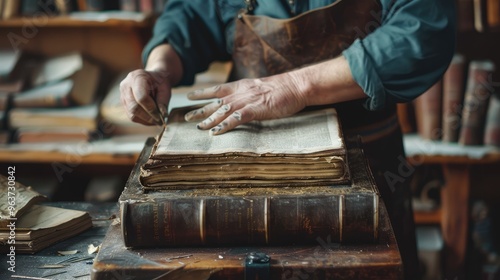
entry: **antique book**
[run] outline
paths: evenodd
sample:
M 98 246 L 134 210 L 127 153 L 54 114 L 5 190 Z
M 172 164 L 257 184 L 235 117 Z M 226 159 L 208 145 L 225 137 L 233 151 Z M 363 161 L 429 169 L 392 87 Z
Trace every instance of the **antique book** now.
M 318 186 L 286 187 L 264 187 L 254 186 L 248 187 L 163 190 L 148 190 L 141 184 L 139 178 L 142 168 L 155 144 L 154 138 L 149 138 L 133 170 L 119 199 L 122 231 L 126 247 L 194 246 L 235 245 L 245 246 L 250 245 L 304 244 L 315 243 L 318 237 L 336 243 L 371 243 L 377 241 L 379 218 L 379 194 L 364 154 L 357 144 L 349 144 L 347 151 L 351 179 L 349 183 L 337 185 L 329 184 Z
M 500 30 L 500 1 L 498 0 L 486 0 L 487 2 L 487 15 L 488 27 L 490 31 L 496 31 Z
M 492 87 L 492 75 L 495 70 L 495 64 L 489 60 L 479 61 L 481 60 L 475 60 L 470 62 L 469 67 L 467 83 L 466 87 L 464 105 L 462 113 L 462 121 L 459 139 L 459 143 L 463 145 L 479 145 L 483 144 L 484 129 L 486 112 L 490 97 L 494 90 Z
M 16 177 L 15 176 L 16 170 L 14 166 L 8 168 L 6 175 L 0 175 L 0 228 L 4 228 L 13 220 L 15 220 L 25 213 L 33 205 L 46 200 L 47 198 L 35 191 L 30 187 L 24 185 L 16 181 Z
M 489 107 L 488 107 L 485 125 L 484 142 L 485 145 L 491 145 L 495 146 L 500 147 L 500 96 L 496 95 L 492 95 L 490 98 Z
M 80 106 L 61 108 L 15 108 L 11 109 L 9 118 L 10 122 L 10 127 L 14 128 L 29 127 L 35 128 L 42 127 L 73 127 L 82 128 L 90 130 L 96 130 L 97 128 L 98 109 L 97 104 L 92 104 L 85 106 Z
M 457 142 L 460 129 L 462 108 L 465 85 L 465 59 L 463 55 L 459 54 L 455 54 L 450 64 L 443 77 L 443 98 L 442 127 L 442 141 L 447 142 Z
M 434 85 L 421 95 L 414 100 L 415 108 L 415 114 L 418 134 L 423 138 L 430 140 L 437 140 L 441 138 L 441 126 L 442 106 L 441 108 L 442 100 L 442 80 L 438 80 Z
M 474 0 L 457 0 L 456 2 L 457 16 L 457 27 L 458 31 L 464 32 L 469 32 L 474 30 L 475 28 L 475 19 Z
M 84 142 L 89 140 L 93 131 L 83 128 L 68 126 L 62 126 L 58 127 L 22 127 L 18 129 L 14 133 L 14 137 L 13 141 L 20 143 L 32 143 L 55 142 Z
M 91 279 L 98 280 L 104 280 L 115 279 L 117 275 L 131 279 L 199 279 L 222 280 L 265 279 L 376 279 L 384 280 L 389 279 L 403 279 L 403 268 L 400 254 L 385 206 L 381 201 L 379 212 L 380 220 L 378 241 L 374 243 L 342 244 L 336 243 L 327 238 L 318 237 L 315 243 L 306 245 L 254 246 L 237 245 L 233 246 L 209 247 L 192 246 L 188 247 L 156 248 L 126 248 L 123 244 L 123 240 L 119 224 L 112 224 L 108 230 L 97 255 L 93 262 Z M 263 253 L 269 257 L 268 262 L 259 262 L 252 266 L 250 261 L 256 253 Z M 262 271 L 258 278 L 255 274 L 256 270 Z
M 34 253 L 48 246 L 82 232 L 92 226 L 92 220 L 87 212 L 41 205 L 36 205 L 47 198 L 30 188 L 16 181 L 15 172 L 15 167 L 9 167 L 6 176 L 0 175 L 0 251 L 11 250 L 11 246 L 15 247 L 15 253 Z
M 15 243 L 11 244 L 15 246 L 16 252 L 23 253 L 35 253 L 53 244 L 78 234 L 92 227 L 92 221 L 90 216 L 87 212 L 63 208 L 40 205 L 34 205 L 15 221 Z M 0 228 L 0 243 L 3 246 L 10 246 L 8 242 L 10 237 L 11 231 L 9 227 Z
M 486 32 L 488 28 L 487 18 L 486 5 L 486 0 L 473 0 L 474 21 L 474 26 L 476 31 L 479 32 Z
M 184 115 L 194 107 L 174 108 L 170 113 L 167 124 L 157 140 L 147 162 L 141 168 L 140 180 L 146 189 L 215 188 L 253 186 L 277 187 L 310 186 L 344 183 L 349 180 L 349 173 L 346 167 L 346 151 L 336 111 L 332 108 L 305 111 L 283 119 L 250 122 L 224 134 L 211 137 L 208 132 L 197 129 L 195 123 L 185 121 Z
M 72 91 L 73 91 L 74 81 L 70 79 L 64 80 L 46 84 L 21 92 L 13 96 L 12 104 L 14 108 L 26 108 L 49 107 L 68 107 L 73 103 L 71 95 Z
M 73 86 L 70 95 L 73 102 L 77 105 L 89 105 L 95 101 L 100 74 L 100 67 L 96 64 L 92 62 L 81 54 L 77 52 L 67 54 L 54 57 L 45 58 L 36 69 L 31 78 L 31 86 L 36 87 L 45 84 L 67 79 L 71 79 L 73 82 Z

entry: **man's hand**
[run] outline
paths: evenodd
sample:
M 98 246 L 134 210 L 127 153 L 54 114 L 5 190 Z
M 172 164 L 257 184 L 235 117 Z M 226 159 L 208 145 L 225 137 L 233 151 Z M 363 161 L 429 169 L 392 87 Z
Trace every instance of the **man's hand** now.
M 171 87 L 168 80 L 168 76 L 165 72 L 157 71 L 148 71 L 140 69 L 129 73 L 127 77 L 120 83 L 121 99 L 122 103 L 125 107 L 128 116 L 132 121 L 147 125 L 161 125 L 168 112 L 168 105 L 171 95 Z
M 188 97 L 193 100 L 218 98 L 216 101 L 202 108 L 189 112 L 185 116 L 186 121 L 203 120 L 197 125 L 199 129 L 210 129 L 210 133 L 214 135 L 221 134 L 230 130 L 241 124 L 256 120 L 274 119 L 293 115 L 307 106 L 332 104 L 352 100 L 366 98 L 366 95 L 352 77 L 348 63 L 342 55 L 337 58 L 282 74 L 260 79 L 246 79 L 190 93 Z
M 221 134 L 236 127 L 237 126 L 255 120 L 276 119 L 292 115 L 301 110 L 307 105 L 307 101 L 302 90 L 300 90 L 298 85 L 292 75 L 287 73 L 261 79 L 246 79 L 192 92 L 187 95 L 189 99 L 194 100 L 218 98 L 215 102 L 210 103 L 202 108 L 189 112 L 185 116 L 186 121 L 199 120 L 203 120 L 196 126 L 200 129 L 210 129 L 210 133 L 214 135 Z

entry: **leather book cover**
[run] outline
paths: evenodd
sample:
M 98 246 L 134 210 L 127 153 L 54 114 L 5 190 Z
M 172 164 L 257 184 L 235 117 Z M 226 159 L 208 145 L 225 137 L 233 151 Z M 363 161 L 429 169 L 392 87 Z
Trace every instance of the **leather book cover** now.
M 421 95 L 414 100 L 415 108 L 415 114 L 418 134 L 424 139 L 431 140 L 437 140 L 441 138 L 441 123 L 442 109 L 441 105 L 442 103 L 442 80 L 438 80 L 434 85 Z
M 491 145 L 495 146 L 500 147 L 500 96 L 497 94 L 491 96 L 487 112 L 485 127 L 484 140 L 484 145 Z
M 372 175 L 362 151 L 355 143 L 349 143 L 348 154 L 349 169 L 352 175 L 350 184 L 292 188 L 252 187 L 213 189 L 190 189 L 147 191 L 139 181 L 140 168 L 147 160 L 155 141 L 149 138 L 134 168 L 119 199 L 122 231 L 125 246 L 130 247 L 218 246 L 233 245 L 251 245 L 306 244 L 315 243 L 318 237 L 337 243 L 374 243 L 378 238 L 379 208 L 379 194 Z
M 442 142 L 457 142 L 460 128 L 463 99 L 465 87 L 465 60 L 464 56 L 460 54 L 456 54 L 453 58 L 448 68 L 443 77 L 443 104 L 442 127 Z
M 464 105 L 462 115 L 462 122 L 459 139 L 459 143 L 463 145 L 479 145 L 483 144 L 485 120 L 486 112 L 491 94 L 495 91 L 492 86 L 492 74 L 495 69 L 495 66 L 493 62 L 489 60 L 479 61 L 481 60 L 475 60 L 470 62 L 469 66 L 468 77 L 465 95 Z

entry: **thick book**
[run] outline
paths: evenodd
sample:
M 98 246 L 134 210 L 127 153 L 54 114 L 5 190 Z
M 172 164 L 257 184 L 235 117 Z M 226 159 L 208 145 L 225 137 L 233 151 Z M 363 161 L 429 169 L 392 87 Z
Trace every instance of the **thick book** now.
M 40 205 L 34 205 L 25 213 L 21 217 L 15 221 L 15 248 L 17 253 L 35 253 L 53 244 L 78 234 L 92 227 L 92 222 L 91 218 L 87 212 L 63 208 Z M 6 244 L 3 246 L 9 246 L 10 229 L 7 227 L 5 228 L 0 228 L 0 244 Z
M 97 104 L 90 104 L 92 105 L 60 108 L 14 108 L 10 110 L 9 117 L 9 124 L 11 128 L 15 128 L 28 127 L 33 128 L 44 127 L 48 128 L 63 127 L 67 127 L 82 128 L 90 130 L 97 130 L 98 108 Z
M 222 135 L 212 136 L 206 131 L 197 129 L 195 123 L 185 121 L 184 115 L 194 107 L 182 107 L 171 110 L 167 124 L 157 140 L 147 162 L 142 166 L 140 180 L 146 189 L 213 188 L 223 188 L 249 186 L 296 187 L 344 183 L 349 180 L 349 173 L 346 167 L 346 151 L 339 120 L 335 109 L 331 108 L 304 111 L 283 119 L 250 122 Z
M 463 145 L 479 145 L 483 144 L 483 140 L 485 121 L 486 112 L 491 94 L 495 91 L 492 86 L 492 75 L 495 70 L 495 64 L 489 60 L 475 60 L 470 62 L 469 66 L 468 77 L 464 100 L 464 105 L 462 113 L 462 121 L 459 139 L 459 143 Z
M 35 108 L 39 107 L 43 108 L 50 107 L 67 107 L 73 104 L 71 94 L 73 91 L 74 81 L 70 79 L 60 81 L 46 84 L 18 93 L 12 97 L 12 106 L 15 108 Z
M 489 106 L 487 111 L 485 127 L 484 140 L 484 145 L 491 145 L 495 146 L 500 147 L 500 96 L 496 95 L 492 95 L 490 99 Z
M 488 27 L 490 31 L 494 31 L 498 32 L 500 29 L 500 0 L 486 0 L 487 2 L 487 17 Z
M 24 143 L 65 142 L 85 142 L 90 140 L 93 131 L 83 128 L 68 126 L 62 126 L 60 127 L 24 127 L 17 129 L 14 133 L 13 141 L 19 143 Z
M 414 100 L 415 108 L 415 114 L 418 134 L 424 139 L 433 140 L 437 140 L 441 138 L 441 134 L 442 98 L 442 80 L 440 80 L 431 87 L 420 96 Z
M 247 245 L 307 244 L 316 243 L 318 238 L 336 243 L 371 243 L 377 240 L 379 219 L 379 194 L 364 154 L 357 144 L 349 144 L 348 159 L 351 176 L 351 182 L 347 184 L 282 188 L 276 187 L 249 187 L 214 189 L 190 189 L 150 191 L 145 189 L 139 179 L 141 168 L 147 160 L 156 140 L 149 138 L 133 170 L 119 199 L 122 231 L 125 246 L 130 247 L 192 246 Z
M 465 59 L 463 55 L 459 54 L 455 54 L 450 64 L 443 77 L 443 102 L 442 123 L 442 142 L 457 142 L 460 130 L 462 107 L 465 88 Z
M 42 205 L 37 204 L 47 199 L 31 188 L 24 185 L 16 181 L 15 174 L 16 171 L 14 167 L 9 167 L 5 176 L 0 175 L 0 198 L 2 199 L 0 203 L 0 251 L 2 252 L 14 250 L 17 253 L 35 253 L 46 247 L 70 237 L 74 236 L 92 227 L 92 221 L 90 215 L 86 212 Z
M 35 87 L 68 79 L 73 80 L 73 86 L 70 95 L 73 103 L 79 105 L 88 105 L 96 101 L 97 91 L 100 75 L 100 67 L 82 55 L 82 53 L 74 52 L 54 57 L 47 57 L 42 61 L 31 78 L 31 85 Z

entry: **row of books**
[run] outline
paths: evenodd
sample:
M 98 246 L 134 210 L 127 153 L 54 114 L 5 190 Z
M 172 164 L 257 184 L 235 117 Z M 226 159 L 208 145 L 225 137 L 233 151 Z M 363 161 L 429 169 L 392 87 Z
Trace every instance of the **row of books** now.
M 458 31 L 475 31 L 479 32 L 498 31 L 500 30 L 500 0 L 456 0 L 458 25 Z
M 120 101 L 119 83 L 124 77 L 120 76 L 110 85 L 101 79 L 102 68 L 99 63 L 92 60 L 77 52 L 51 57 L 40 57 L 28 54 L 22 54 L 10 52 L 0 52 L 0 56 L 6 58 L 2 61 L 8 62 L 0 70 L 0 110 L 2 117 L 2 143 L 17 142 L 23 143 L 36 142 L 86 141 L 90 140 L 95 132 L 105 130 L 106 135 L 113 135 L 145 133 L 151 135 L 156 133 L 153 128 L 133 123 L 128 119 Z M 104 95 L 98 91 L 102 88 L 107 89 Z
M 463 55 L 456 54 L 444 75 L 439 81 L 414 101 L 417 130 L 422 138 L 432 140 L 440 140 L 444 142 L 457 142 L 463 145 L 489 145 L 500 146 L 500 96 L 496 90 L 493 76 L 495 69 L 495 64 L 489 60 L 473 60 L 468 63 Z
M 51 16 L 54 15 L 63 15 L 78 11 L 102 11 L 119 10 L 133 12 L 141 12 L 147 14 L 159 14 L 163 10 L 166 0 L 111 0 L 107 1 L 97 0 L 0 0 L 0 19 L 6 19 L 39 15 L 40 13 Z

